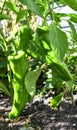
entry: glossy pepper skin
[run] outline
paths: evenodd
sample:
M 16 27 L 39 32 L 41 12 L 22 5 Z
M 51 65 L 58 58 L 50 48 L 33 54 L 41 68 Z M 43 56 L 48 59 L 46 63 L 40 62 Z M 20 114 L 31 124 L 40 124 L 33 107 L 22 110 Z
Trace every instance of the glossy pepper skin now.
M 26 102 L 27 102 L 28 98 L 28 94 L 26 90 L 26 88 L 24 84 L 24 80 L 26 73 L 27 75 L 28 69 L 28 63 L 25 56 L 25 52 L 23 51 L 18 51 L 17 54 L 13 54 L 10 56 L 8 56 L 9 63 L 12 71 L 13 73 L 13 79 L 12 81 L 14 93 L 13 102 L 13 104 L 11 112 L 9 114 L 9 118 L 16 118 L 18 115 L 19 117 L 19 115 L 21 111 L 24 107 Z

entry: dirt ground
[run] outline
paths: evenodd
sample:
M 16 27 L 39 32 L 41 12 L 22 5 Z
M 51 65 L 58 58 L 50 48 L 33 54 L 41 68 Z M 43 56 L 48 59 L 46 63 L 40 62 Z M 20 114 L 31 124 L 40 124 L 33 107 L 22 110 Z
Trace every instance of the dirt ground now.
M 34 101 L 32 103 L 28 104 L 25 106 L 24 110 L 21 112 L 21 115 L 17 119 L 14 120 L 10 120 L 8 119 L 8 114 L 11 109 L 10 101 L 9 98 L 7 96 L 5 96 L 6 95 L 0 94 L 0 130 L 27 130 L 27 129 L 24 129 L 24 128 L 26 128 L 27 126 L 28 130 L 77 130 L 77 106 L 74 106 L 72 104 L 71 101 L 65 100 L 61 102 L 60 106 L 60 105 L 58 110 L 53 110 L 52 108 L 49 107 L 49 99 L 50 99 L 50 97 L 38 97 L 38 96 L 35 96 Z M 34 129 L 32 129 L 33 127 Z M 23 127 L 23 129 L 22 128 Z M 30 129 L 31 128 L 31 129 Z

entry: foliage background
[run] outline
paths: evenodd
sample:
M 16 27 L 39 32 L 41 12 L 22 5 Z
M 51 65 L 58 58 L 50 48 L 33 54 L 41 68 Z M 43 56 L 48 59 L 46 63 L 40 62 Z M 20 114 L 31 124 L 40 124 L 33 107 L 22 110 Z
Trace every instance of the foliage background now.
M 1 90 L 2 90 L 12 98 L 14 93 L 13 91 L 12 80 L 12 74 L 11 69 L 9 66 L 8 56 L 10 56 L 14 53 L 16 53 L 20 50 L 24 50 L 29 66 L 29 76 L 27 79 L 27 89 L 28 93 L 34 92 L 36 87 L 36 83 L 35 76 L 32 77 L 34 77 L 31 81 L 31 84 L 29 81 L 31 77 L 32 73 L 30 73 L 37 70 L 37 68 L 41 68 L 41 79 L 38 80 L 40 85 L 44 86 L 43 87 L 40 92 L 40 94 L 45 92 L 45 93 L 49 90 L 54 91 L 55 95 L 55 97 L 50 101 L 50 105 L 54 108 L 56 108 L 59 104 L 63 97 L 69 93 L 69 96 L 71 96 L 73 104 L 75 105 L 73 94 L 74 91 L 77 91 L 77 65 L 76 67 L 77 59 L 76 61 L 77 55 L 77 32 L 75 26 L 77 22 L 77 13 L 76 15 L 77 7 L 77 1 L 75 0 L 63 0 L 35 0 L 18 0 L 20 1 L 14 0 L 15 1 L 4 0 L 6 1 L 1 1 L 0 8 L 0 51 L 0 84 Z M 70 13 L 55 11 L 55 5 L 60 9 L 67 5 L 68 6 L 76 12 L 74 13 Z M 62 24 L 63 21 L 65 21 L 69 27 L 69 30 L 64 30 Z M 28 26 L 28 30 L 30 29 L 30 31 L 24 31 L 26 26 Z M 40 18 L 41 20 L 41 25 L 38 23 Z M 30 90 L 30 87 L 33 83 L 33 88 L 32 86 Z M 50 21 L 50 24 L 48 24 L 48 21 Z M 37 78 L 38 79 L 39 74 L 38 73 Z M 42 78 L 42 82 L 40 84 L 40 82 Z

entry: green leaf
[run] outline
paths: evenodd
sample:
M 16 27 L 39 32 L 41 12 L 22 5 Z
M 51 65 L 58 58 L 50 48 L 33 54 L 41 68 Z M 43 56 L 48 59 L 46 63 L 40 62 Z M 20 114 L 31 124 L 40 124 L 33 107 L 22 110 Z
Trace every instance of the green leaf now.
M 61 92 L 61 91 L 63 87 L 62 83 L 63 81 L 61 77 L 59 76 L 55 70 L 56 69 L 52 69 L 52 84 L 54 88 L 55 88 L 57 93 Z
M 27 54 L 34 58 L 38 59 L 38 56 L 35 52 L 28 49 L 27 50 Z
M 25 15 L 25 10 L 20 10 L 17 14 L 16 23 L 20 21 L 22 18 L 23 20 L 23 18 Z
M 66 34 L 60 29 L 57 27 L 53 25 L 50 27 L 49 33 L 50 43 L 50 44 L 54 53 L 56 57 L 56 58 L 60 61 L 58 62 L 63 61 L 64 56 L 65 56 L 66 51 L 67 53 L 68 47 L 68 42 Z
M 73 81 L 67 81 L 66 84 L 70 93 L 72 101 L 72 103 L 75 107 L 75 101 L 73 91 L 74 93 L 74 85 Z
M 6 48 L 6 39 L 2 28 L 0 28 L 0 34 L 3 39 L 5 48 Z M 2 40 L 1 39 L 1 41 L 2 41 Z
M 68 14 L 69 18 L 70 16 L 70 21 L 73 21 L 71 22 L 77 23 L 77 14 Z
M 33 71 L 28 72 L 26 76 L 25 77 L 25 86 L 30 96 L 33 97 L 35 95 L 36 89 L 36 83 L 41 72 L 41 69 L 37 69 L 39 70 Z
M 6 86 L 1 82 L 0 83 L 0 87 L 4 92 L 6 94 L 9 96 L 11 96 Z
M 68 88 L 69 91 L 72 91 L 74 87 L 73 85 L 74 85 L 73 81 L 67 81 L 66 84 Z
M 49 1 L 43 0 L 35 0 L 35 2 L 39 5 L 40 9 L 44 15 L 46 13 L 48 5 L 47 2 Z
M 52 62 L 52 72 L 54 70 L 59 77 L 63 80 L 65 81 L 72 80 L 73 80 L 73 78 L 67 67 L 63 62 L 62 64 L 60 63 Z
M 64 3 L 73 9 L 77 11 L 77 0 L 62 0 Z
M 49 30 L 47 26 L 40 26 L 42 27 L 38 27 L 36 30 L 35 41 L 34 45 L 32 44 L 30 45 L 34 47 L 31 47 L 31 49 L 34 48 L 34 50 L 35 54 L 36 52 L 36 56 L 38 54 L 39 59 L 42 59 L 42 61 L 45 60 L 45 57 L 50 49 L 51 49 L 49 37 L 48 38 L 49 34 Z
M 1 34 L 0 41 L 0 46 L 3 50 L 4 48 L 4 51 L 6 51 L 6 47 L 7 48 L 5 36 L 3 32 L 2 28 L 0 28 L 0 36 Z
M 57 60 L 53 51 L 49 51 L 46 56 L 46 61 L 49 62 L 47 63 L 51 65 L 53 61 L 54 62 L 57 62 Z
M 64 96 L 64 93 L 60 93 L 60 94 L 54 97 L 50 100 L 50 106 L 54 108 L 55 110 L 57 108 L 61 101 L 63 96 Z
M 32 41 L 30 41 L 30 43 L 28 45 L 28 49 L 26 50 L 28 55 L 32 57 L 33 58 L 35 58 L 42 61 L 46 61 L 45 60 L 44 56 L 46 55 L 43 55 L 47 53 L 43 53 L 43 51 L 41 47 L 40 48 L 40 44 L 39 47 L 36 42 Z
M 8 1 L 10 2 L 6 1 L 5 4 L 5 6 L 14 12 L 17 13 L 17 6 L 16 8 L 15 3 Z
M 19 0 L 22 4 L 26 5 L 29 9 L 37 15 L 40 15 L 38 16 L 43 17 L 42 13 L 38 5 L 32 0 Z
M 3 77 L 1 76 L 5 77 L 7 72 L 7 62 L 5 58 L 2 59 L 1 57 L 0 66 L 0 77 Z
M 11 18 L 7 15 L 2 13 L 1 15 L 0 13 L 0 20 L 4 20 L 5 19 L 9 20 Z
M 77 39 L 77 35 L 75 27 L 72 22 L 68 21 L 71 31 L 72 37 L 75 41 Z
M 1 38 L 0 39 L 0 47 L 3 49 L 1 50 L 5 50 L 4 40 Z
M 19 0 L 22 4 L 27 5 L 27 0 Z

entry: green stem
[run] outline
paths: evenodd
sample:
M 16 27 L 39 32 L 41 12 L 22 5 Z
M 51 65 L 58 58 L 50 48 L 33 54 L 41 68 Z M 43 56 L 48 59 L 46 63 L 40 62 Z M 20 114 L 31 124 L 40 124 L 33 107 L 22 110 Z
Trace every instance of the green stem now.
M 12 86 L 13 88 L 12 83 L 12 78 L 11 69 L 9 63 L 7 65 L 8 75 L 9 87 L 10 92 L 11 96 L 11 100 L 14 100 L 12 99 L 13 95 L 13 90 Z
M 52 19 L 52 10 L 51 9 L 49 0 L 47 0 L 49 9 L 50 15 Z
M 70 91 L 72 102 L 72 103 L 75 107 L 75 102 L 73 92 L 73 90 Z
M 52 17 L 53 23 L 55 21 L 54 12 L 54 0 L 52 2 Z
M 49 9 L 50 14 L 52 21 L 53 24 L 55 22 L 54 11 L 54 0 L 52 0 L 52 9 L 51 6 L 50 2 L 51 1 L 47 0 Z
M 3 12 L 4 8 L 6 0 L 5 0 L 3 4 L 3 6 L 1 10 L 1 15 Z

